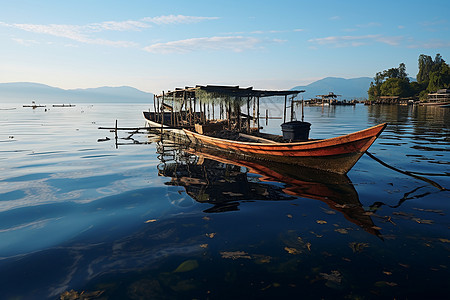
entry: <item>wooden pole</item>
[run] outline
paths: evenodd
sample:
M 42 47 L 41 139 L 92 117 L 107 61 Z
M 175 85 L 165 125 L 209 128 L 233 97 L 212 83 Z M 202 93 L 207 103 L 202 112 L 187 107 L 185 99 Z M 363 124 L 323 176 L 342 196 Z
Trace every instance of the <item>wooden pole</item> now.
M 302 107 L 302 119 L 301 119 L 303 123 L 304 121 L 304 103 L 303 98 L 301 103 Z
M 172 102 L 171 117 L 171 124 L 173 127 L 175 123 L 174 116 L 174 107 L 175 93 L 174 91 L 172 98 Z
M 115 123 L 115 140 L 116 150 L 118 147 L 118 133 L 117 135 L 118 129 L 117 129 L 118 127 L 118 122 L 116 118 Z
M 250 132 L 250 97 L 247 97 L 247 132 Z
M 162 94 L 161 109 L 160 107 L 162 117 L 161 120 L 162 120 L 161 123 L 161 135 L 163 132 L 164 116 L 164 99 L 165 101 L 164 97 L 165 99 L 164 95 L 164 91 L 163 90 Z
M 283 123 L 287 122 L 286 121 L 286 113 L 287 99 L 287 95 L 285 95 L 284 104 L 284 108 Z
M 259 132 L 260 126 L 260 98 L 258 95 L 257 100 L 257 129 L 258 127 L 257 132 Z

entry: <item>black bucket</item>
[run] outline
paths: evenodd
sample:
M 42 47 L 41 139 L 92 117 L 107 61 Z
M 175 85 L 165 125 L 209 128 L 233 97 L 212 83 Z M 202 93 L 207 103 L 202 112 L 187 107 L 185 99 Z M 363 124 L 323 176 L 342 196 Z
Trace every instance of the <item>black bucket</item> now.
M 307 122 L 295 121 L 290 121 L 292 122 L 288 122 L 281 124 L 283 135 L 283 139 L 287 140 L 296 141 L 305 141 L 309 139 L 309 133 L 311 124 Z

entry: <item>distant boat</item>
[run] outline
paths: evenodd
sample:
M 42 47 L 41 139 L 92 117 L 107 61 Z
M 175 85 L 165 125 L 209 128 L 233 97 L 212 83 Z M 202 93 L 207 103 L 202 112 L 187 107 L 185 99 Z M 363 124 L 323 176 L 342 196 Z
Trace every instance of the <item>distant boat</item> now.
M 34 109 L 41 107 L 46 107 L 46 105 L 39 105 L 34 102 L 36 101 L 32 101 L 32 104 L 30 105 L 23 105 L 23 107 L 30 107 Z
M 75 105 L 69 104 L 56 104 L 52 105 L 52 107 L 75 107 Z

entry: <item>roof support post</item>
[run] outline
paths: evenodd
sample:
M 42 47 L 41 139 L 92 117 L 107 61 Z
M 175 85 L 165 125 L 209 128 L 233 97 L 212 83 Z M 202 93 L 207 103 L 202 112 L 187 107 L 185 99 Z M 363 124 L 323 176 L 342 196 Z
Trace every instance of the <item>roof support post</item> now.
M 257 132 L 259 132 L 260 128 L 260 98 L 258 95 L 257 100 Z

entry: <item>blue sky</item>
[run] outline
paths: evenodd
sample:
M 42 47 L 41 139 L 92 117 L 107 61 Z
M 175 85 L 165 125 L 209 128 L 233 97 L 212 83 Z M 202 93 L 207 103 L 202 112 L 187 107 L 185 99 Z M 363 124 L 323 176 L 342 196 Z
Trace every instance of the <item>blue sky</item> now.
M 88 0 L 46 1 L 0 0 L 0 82 L 36 82 L 66 89 L 126 85 L 154 93 L 187 85 L 204 84 L 216 84 L 250 86 L 261 89 L 288 89 L 298 85 L 303 85 L 328 76 L 350 78 L 366 76 L 373 77 L 375 73 L 405 63 L 410 76 L 415 77 L 418 71 L 417 60 L 420 54 L 434 55 L 438 52 L 450 63 L 450 0 L 409 1 L 397 0 L 362 1 L 345 0 L 335 1 L 267 0 L 189 1 L 114 1 Z

